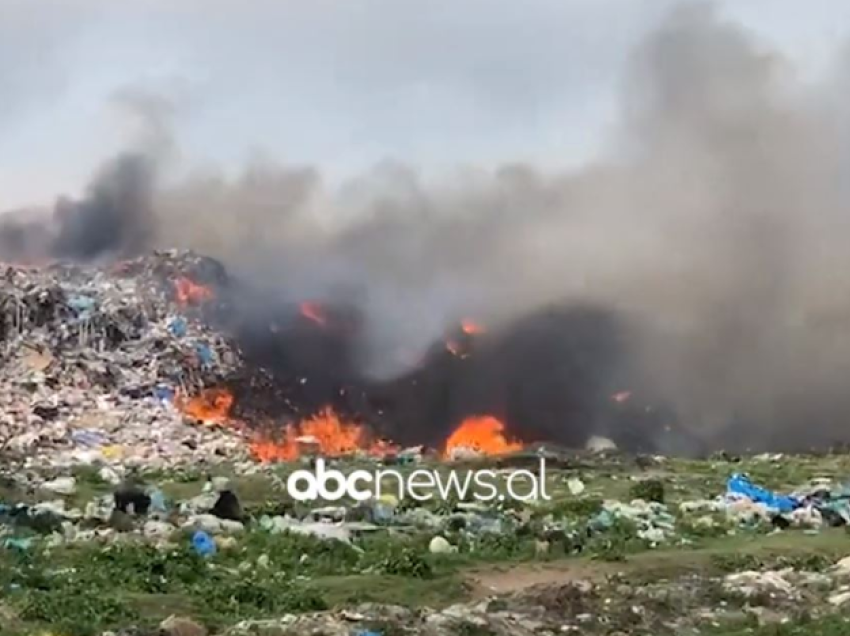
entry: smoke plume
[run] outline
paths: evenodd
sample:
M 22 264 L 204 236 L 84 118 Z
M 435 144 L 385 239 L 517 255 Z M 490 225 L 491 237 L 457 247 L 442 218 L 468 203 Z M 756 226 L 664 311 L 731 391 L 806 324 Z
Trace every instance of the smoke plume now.
M 105 169 L 92 185 L 87 197 L 80 201 L 60 200 L 55 208 L 55 216 L 58 232 L 52 247 L 52 252 L 56 257 L 89 260 L 105 255 L 125 256 L 137 254 L 153 243 L 156 228 L 151 205 L 153 178 L 152 165 L 145 155 L 128 154 L 119 157 Z
M 470 316 L 496 334 L 522 333 L 534 343 L 493 345 L 519 348 L 508 355 L 481 358 L 529 378 L 509 385 L 536 406 L 530 427 L 551 431 L 580 420 L 593 429 L 594 408 L 618 382 L 671 406 L 677 418 L 712 444 L 773 448 L 821 444 L 847 437 L 842 422 L 850 407 L 844 384 L 850 370 L 850 269 L 844 131 L 832 86 L 810 87 L 798 82 L 780 56 L 764 48 L 742 29 L 721 19 L 710 5 L 696 4 L 675 11 L 634 54 L 624 85 L 622 123 L 605 159 L 576 171 L 551 175 L 528 165 L 508 165 L 494 172 L 469 170 L 438 182 L 424 179 L 410 165 L 386 164 L 336 190 L 325 184 L 318 170 L 257 162 L 236 179 L 210 174 L 155 189 L 149 163 L 125 158 L 102 175 L 85 201 L 57 208 L 58 234 L 53 247 L 57 255 L 89 259 L 109 252 L 134 252 L 153 245 L 190 247 L 218 258 L 278 300 L 354 303 L 363 314 L 364 331 L 356 343 L 356 368 L 370 378 L 385 381 L 413 372 L 432 346 L 459 320 Z M 582 342 L 527 318 L 554 305 L 595 307 L 580 330 Z M 539 408 L 560 391 L 583 393 L 580 406 Z M 546 332 L 553 351 L 567 349 L 556 365 L 533 335 Z M 612 351 L 593 340 L 606 334 Z M 485 383 L 490 392 L 507 376 Z

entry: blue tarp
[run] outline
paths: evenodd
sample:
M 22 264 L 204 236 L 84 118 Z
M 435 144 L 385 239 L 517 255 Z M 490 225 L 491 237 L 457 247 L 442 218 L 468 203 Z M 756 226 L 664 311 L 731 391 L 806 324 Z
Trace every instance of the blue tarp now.
M 744 496 L 754 502 L 763 504 L 770 508 L 775 509 L 782 513 L 791 512 L 799 506 L 799 502 L 795 498 L 784 495 L 780 495 L 752 483 L 746 475 L 736 473 L 731 476 L 727 482 L 727 491 L 731 494 Z

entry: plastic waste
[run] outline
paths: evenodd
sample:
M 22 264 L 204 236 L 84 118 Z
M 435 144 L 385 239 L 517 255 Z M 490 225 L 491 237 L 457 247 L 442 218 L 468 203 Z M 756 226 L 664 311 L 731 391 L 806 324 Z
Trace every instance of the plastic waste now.
M 72 296 L 67 301 L 68 306 L 75 311 L 79 319 L 83 320 L 88 318 L 94 309 L 95 301 L 91 297 L 80 295 Z
M 71 476 L 67 477 L 60 477 L 42 484 L 41 488 L 56 494 L 66 496 L 74 494 L 76 491 L 76 479 Z
M 117 459 L 123 456 L 125 452 L 123 446 L 119 445 L 110 445 L 101 449 L 101 453 L 104 458 L 109 459 Z
M 576 496 L 581 495 L 585 490 L 585 485 L 579 478 L 573 478 L 568 480 L 567 484 L 569 491 L 571 495 Z
M 195 346 L 196 353 L 201 364 L 205 367 L 209 367 L 213 365 L 214 360 L 212 351 L 209 346 L 204 343 L 197 343 Z
M 171 321 L 168 327 L 170 333 L 176 337 L 181 338 L 186 336 L 187 332 L 187 323 L 184 317 L 178 317 Z
M 447 554 L 456 551 L 456 548 L 449 543 L 444 537 L 436 536 L 429 542 L 429 552 L 432 554 Z
M 727 482 L 727 492 L 736 495 L 740 495 L 745 497 L 756 503 L 760 503 L 770 508 L 778 510 L 780 512 L 790 512 L 797 508 L 799 504 L 797 500 L 789 496 L 780 495 L 752 483 L 746 475 L 736 473 L 731 476 Z
M 105 443 L 106 439 L 103 434 L 97 431 L 86 429 L 82 429 L 80 430 L 76 430 L 71 433 L 71 439 L 77 444 L 89 447 L 95 447 L 103 445 Z
M 101 480 L 111 485 L 116 486 L 121 483 L 121 478 L 115 470 L 108 466 L 104 466 L 99 470 L 98 475 Z
M 173 402 L 175 397 L 175 390 L 170 387 L 161 385 L 154 388 L 154 397 L 159 401 L 166 404 Z
M 196 531 L 193 535 L 191 540 L 192 546 L 196 553 L 203 557 L 207 557 L 215 555 L 216 551 L 216 544 L 213 538 L 207 533 L 203 531 Z
M 150 498 L 150 511 L 156 513 L 168 513 L 168 507 L 166 498 L 164 494 L 159 488 L 155 488 L 148 493 Z
M 4 547 L 8 549 L 13 549 L 22 552 L 28 551 L 31 548 L 33 540 L 30 538 L 21 538 L 9 537 L 4 542 Z
M 599 532 L 608 530 L 612 528 L 615 522 L 614 514 L 607 510 L 603 510 L 590 520 L 588 526 L 591 531 Z
M 398 503 L 397 499 L 391 495 L 384 495 L 373 502 L 371 510 L 373 523 L 389 523 L 393 520 Z

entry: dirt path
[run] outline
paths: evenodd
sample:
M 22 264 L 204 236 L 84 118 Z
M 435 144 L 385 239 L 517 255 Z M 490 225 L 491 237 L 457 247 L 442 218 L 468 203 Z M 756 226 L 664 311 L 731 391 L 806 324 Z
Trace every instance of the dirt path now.
M 690 571 L 704 571 L 713 569 L 712 558 L 721 555 L 784 556 L 827 555 L 836 560 L 850 552 L 846 533 L 842 531 L 824 531 L 817 536 L 809 536 L 793 533 L 768 536 L 762 535 L 720 539 L 714 544 L 691 550 L 670 548 L 631 555 L 626 562 L 608 562 L 591 560 L 587 558 L 571 558 L 548 562 L 476 566 L 464 571 L 463 578 L 474 599 L 516 592 L 535 586 L 557 586 L 580 580 L 598 580 L 616 573 L 651 573 L 668 578 Z
M 542 585 L 560 585 L 574 581 L 599 579 L 623 569 L 621 564 L 593 562 L 593 563 L 577 559 L 564 562 L 532 564 L 523 564 L 512 566 L 490 566 L 474 568 L 466 571 L 464 577 L 471 590 L 473 597 L 480 598 L 498 594 L 505 594 L 519 591 L 530 587 Z

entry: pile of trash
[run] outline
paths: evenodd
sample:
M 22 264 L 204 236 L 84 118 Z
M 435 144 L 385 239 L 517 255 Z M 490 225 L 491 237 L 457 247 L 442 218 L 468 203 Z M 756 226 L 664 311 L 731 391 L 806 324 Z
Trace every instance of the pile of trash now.
M 105 268 L 59 264 L 36 269 L 0 264 L 0 442 L 6 455 L 24 457 L 30 465 L 59 465 L 97 461 L 126 463 L 177 462 L 237 455 L 243 446 L 234 433 L 191 426 L 175 406 L 175 400 L 218 382 L 242 363 L 237 349 L 221 334 L 211 330 L 201 318 L 204 304 L 215 299 L 214 285 L 224 275 L 215 261 L 184 252 L 160 252 Z
M 636 534 L 639 538 L 654 544 L 659 544 L 670 539 L 675 536 L 676 528 L 676 518 L 669 513 L 665 505 L 657 502 L 648 502 L 641 500 L 636 500 L 628 504 L 616 501 L 605 502 L 603 510 L 589 521 L 589 529 L 595 532 L 600 532 L 608 530 L 619 520 L 626 520 L 636 526 Z
M 727 491 L 723 499 L 728 510 L 740 516 L 750 516 L 757 520 L 768 521 L 778 528 L 795 527 L 807 527 L 816 529 L 824 525 L 835 527 L 850 525 L 850 488 L 833 488 L 830 480 L 817 480 L 808 487 L 787 495 L 778 494 L 755 484 L 745 475 L 735 473 L 727 481 Z

